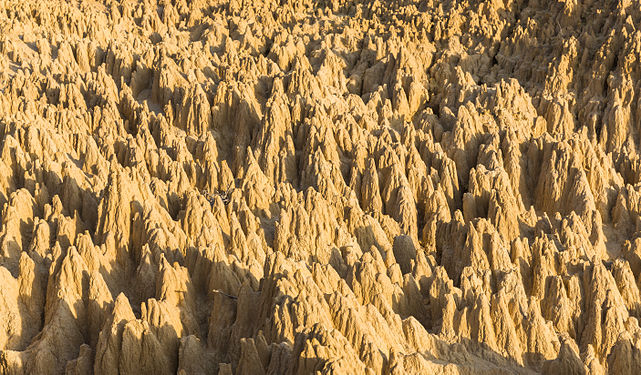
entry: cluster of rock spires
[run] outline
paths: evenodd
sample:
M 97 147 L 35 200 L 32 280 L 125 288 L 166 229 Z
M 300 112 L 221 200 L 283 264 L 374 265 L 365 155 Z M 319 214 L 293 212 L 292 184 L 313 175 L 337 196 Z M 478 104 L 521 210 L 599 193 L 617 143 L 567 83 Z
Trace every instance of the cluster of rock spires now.
M 637 0 L 523 1 L 339 0 L 166 0 L 116 1 L 0 0 L 0 374 L 442 374 L 641 374 L 641 148 L 641 6 Z

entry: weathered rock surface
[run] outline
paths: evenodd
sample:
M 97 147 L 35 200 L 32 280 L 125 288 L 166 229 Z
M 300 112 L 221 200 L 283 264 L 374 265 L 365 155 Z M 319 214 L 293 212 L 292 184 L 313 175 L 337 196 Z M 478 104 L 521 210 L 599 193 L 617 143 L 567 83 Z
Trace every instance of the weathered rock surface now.
M 511 374 L 641 374 L 641 98 L 641 5 L 638 1 L 290 0 L 223 1 L 149 0 L 0 0 L 0 374 Z

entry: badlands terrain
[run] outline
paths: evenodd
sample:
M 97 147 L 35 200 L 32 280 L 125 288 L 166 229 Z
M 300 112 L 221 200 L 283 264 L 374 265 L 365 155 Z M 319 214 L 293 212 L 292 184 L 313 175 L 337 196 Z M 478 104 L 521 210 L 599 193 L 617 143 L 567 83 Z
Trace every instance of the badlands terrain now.
M 638 0 L 355 0 L 174 0 L 108 1 L 0 0 L 0 374 L 482 374 L 641 374 L 641 91 L 641 5 Z

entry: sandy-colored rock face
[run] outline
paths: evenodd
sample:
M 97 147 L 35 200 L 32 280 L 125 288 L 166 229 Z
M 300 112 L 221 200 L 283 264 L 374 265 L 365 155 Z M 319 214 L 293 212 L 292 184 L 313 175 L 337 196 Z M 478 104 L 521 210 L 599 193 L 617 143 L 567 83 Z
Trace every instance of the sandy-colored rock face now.
M 108 1 L 0 0 L 0 374 L 494 374 L 641 374 L 641 74 L 641 4 L 637 1 L 591 0 L 569 1 L 538 0 L 450 1 L 172 0 Z

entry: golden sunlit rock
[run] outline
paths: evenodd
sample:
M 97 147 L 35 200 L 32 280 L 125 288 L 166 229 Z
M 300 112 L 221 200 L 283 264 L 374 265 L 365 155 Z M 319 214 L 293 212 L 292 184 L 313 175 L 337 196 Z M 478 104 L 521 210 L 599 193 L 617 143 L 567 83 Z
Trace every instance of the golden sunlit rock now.
M 641 5 L 638 1 L 288 0 L 111 0 L 107 1 L 0 0 L 0 374 L 184 374 L 631 374 L 641 374 L 641 98 Z

